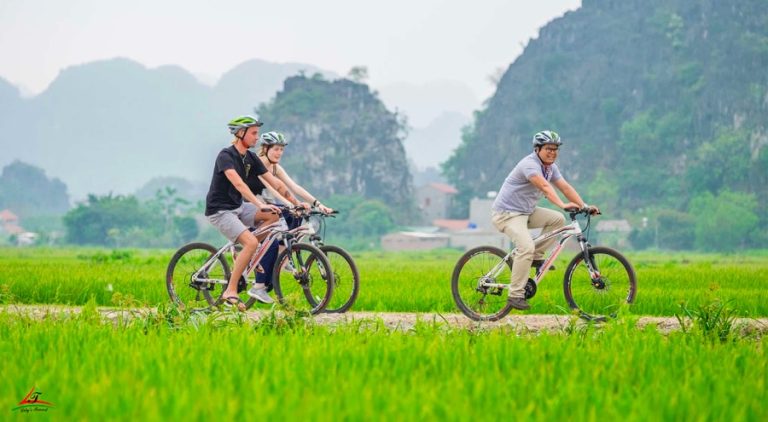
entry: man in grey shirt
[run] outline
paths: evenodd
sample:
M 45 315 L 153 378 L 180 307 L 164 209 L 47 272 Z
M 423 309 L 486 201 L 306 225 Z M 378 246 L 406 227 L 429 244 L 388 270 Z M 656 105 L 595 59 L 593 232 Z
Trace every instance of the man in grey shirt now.
M 507 176 L 493 204 L 492 222 L 497 229 L 507 235 L 515 245 L 515 249 L 508 302 L 514 309 L 525 310 L 531 308 L 524 296 L 526 284 L 532 264 L 543 265 L 543 256 L 557 238 L 553 238 L 535 247 L 529 228 L 541 228 L 543 233 L 565 226 L 565 217 L 560 212 L 536 206 L 543 195 L 553 204 L 563 209 L 570 208 L 583 208 L 587 206 L 577 192 L 562 176 L 555 161 L 562 142 L 558 134 L 552 131 L 541 131 L 533 137 L 534 152 L 523 158 Z M 558 188 L 570 202 L 562 202 L 552 185 Z M 592 213 L 599 213 L 598 208 L 593 206 Z

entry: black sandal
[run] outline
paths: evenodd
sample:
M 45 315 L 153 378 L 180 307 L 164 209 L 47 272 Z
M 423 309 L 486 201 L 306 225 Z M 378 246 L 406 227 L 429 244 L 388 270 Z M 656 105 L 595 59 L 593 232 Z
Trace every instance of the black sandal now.
M 222 304 L 228 307 L 236 307 L 238 311 L 242 312 L 246 311 L 245 303 L 237 296 L 232 296 L 225 298 L 221 297 Z

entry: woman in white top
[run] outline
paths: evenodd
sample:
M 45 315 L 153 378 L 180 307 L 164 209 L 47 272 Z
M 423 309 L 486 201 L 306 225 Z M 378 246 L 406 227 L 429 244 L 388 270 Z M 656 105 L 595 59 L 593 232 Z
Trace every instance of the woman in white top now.
M 289 190 L 286 194 L 289 199 L 296 200 L 290 193 L 290 190 L 308 202 L 298 204 L 307 209 L 312 206 L 324 213 L 332 213 L 332 209 L 325 206 L 305 189 L 294 181 L 279 164 L 287 142 L 283 134 L 275 131 L 262 134 L 260 138 L 261 146 L 258 156 L 269 172 L 281 180 Z M 261 263 L 265 271 L 256 275 L 257 283 L 265 283 L 268 292 L 272 289 L 271 276 L 279 250 L 283 249 L 282 245 L 273 244 L 262 259 Z M 261 192 L 261 196 L 265 202 L 273 204 L 281 202 L 287 204 L 286 199 L 271 187 L 267 187 Z M 289 228 L 294 228 L 301 224 L 301 219 L 295 218 L 289 211 L 284 211 L 283 215 Z
M 285 183 L 289 190 L 300 197 L 319 210 L 324 213 L 331 213 L 333 210 L 320 203 L 320 201 L 292 179 L 279 163 L 284 151 L 285 147 L 288 143 L 283 134 L 275 131 L 271 131 L 261 135 L 260 139 L 261 143 L 261 148 L 258 155 L 268 171 Z M 261 195 L 269 202 L 275 202 L 275 198 L 282 198 L 278 193 L 265 188 Z

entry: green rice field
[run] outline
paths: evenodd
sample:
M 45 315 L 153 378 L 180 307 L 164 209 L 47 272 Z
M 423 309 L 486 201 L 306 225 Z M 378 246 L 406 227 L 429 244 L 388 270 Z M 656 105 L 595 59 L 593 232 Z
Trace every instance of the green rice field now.
M 19 249 L 0 249 L 0 302 L 10 303 L 83 305 L 92 297 L 99 306 L 119 305 L 129 299 L 137 304 L 155 306 L 169 301 L 164 278 L 168 262 L 174 251 L 167 250 Z M 768 252 L 761 251 L 746 255 L 628 254 L 638 276 L 638 297 L 629 312 L 639 315 L 672 316 L 680 312 L 681 304 L 696 306 L 718 300 L 731 303 L 743 317 L 768 316 L 768 301 L 764 292 L 768 286 Z M 451 271 L 462 252 L 445 250 L 436 252 L 398 253 L 367 252 L 354 254 L 361 278 L 361 292 L 352 310 L 388 312 L 458 312 L 451 296 L 450 285 Z M 555 267 L 541 283 L 529 313 L 566 314 L 567 305 L 563 295 L 563 272 L 572 255 L 565 252 Z
M 12 416 L 12 408 L 33 386 L 53 405 L 44 416 L 65 420 L 228 420 L 249 418 L 287 420 L 609 420 L 766 420 L 767 339 L 741 336 L 720 342 L 701 334 L 676 332 L 664 336 L 652 327 L 640 331 L 632 324 L 613 321 L 599 329 L 590 328 L 518 335 L 503 329 L 484 331 L 461 330 L 423 323 L 408 332 L 391 331 L 379 324 L 352 324 L 331 328 L 289 319 L 264 320 L 256 323 L 236 319 L 210 316 L 178 322 L 166 316 L 150 317 L 115 325 L 102 323 L 95 307 L 72 319 L 29 320 L 21 315 L 0 313 L 0 355 L 4 363 L 0 392 L 6 417 Z
M 271 314 L 255 322 L 235 313 L 187 314 L 169 306 L 164 284 L 165 267 L 173 251 L 73 249 L 0 249 L 0 301 L 4 304 L 52 304 L 84 306 L 80 315 L 50 314 L 41 318 L 10 311 L 7 305 L 0 312 L 0 354 L 4 382 L 0 384 L 3 420 L 28 418 L 62 420 L 211 420 L 240 419 L 369 421 L 374 420 L 703 420 L 760 421 L 768 419 L 768 340 L 758 331 L 740 331 L 724 317 L 703 312 L 714 302 L 727 304 L 733 315 L 758 318 L 768 315 L 765 290 L 768 284 L 768 253 L 758 252 L 742 255 L 628 254 L 638 273 L 638 302 L 622 317 L 597 326 L 571 324 L 552 331 L 518 332 L 509 328 L 458 328 L 422 321 L 409 330 L 390 330 L 380 319 L 325 326 L 291 314 Z M 449 277 L 460 251 L 397 254 L 371 252 L 355 254 L 363 285 L 355 310 L 414 312 L 457 312 L 450 295 Z M 561 284 L 565 260 L 544 281 L 532 303 L 531 313 L 566 313 Z M 653 326 L 637 329 L 639 315 L 680 315 L 683 303 L 695 315 L 687 329 L 664 334 Z M 96 310 L 96 306 L 157 306 L 144 316 L 107 323 Z M 52 406 L 19 405 L 32 388 Z

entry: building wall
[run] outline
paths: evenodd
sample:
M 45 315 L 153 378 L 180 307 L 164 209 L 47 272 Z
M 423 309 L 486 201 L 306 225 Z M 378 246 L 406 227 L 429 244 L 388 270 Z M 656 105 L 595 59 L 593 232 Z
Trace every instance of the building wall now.
M 479 230 L 496 231 L 495 227 L 491 224 L 491 210 L 494 199 L 485 199 L 475 198 L 470 201 L 470 213 L 469 217 L 470 223 L 475 225 Z
M 500 232 L 492 231 L 471 230 L 453 233 L 450 236 L 450 247 L 466 250 L 479 246 L 495 246 L 507 251 L 510 247 L 510 242 L 508 238 Z
M 440 219 L 447 218 L 451 204 L 452 195 L 440 191 L 429 185 L 426 185 L 416 189 L 416 194 L 417 204 L 421 211 L 424 223 L 429 223 L 436 219 Z
M 417 250 L 427 250 L 448 247 L 449 240 L 448 236 L 435 235 L 427 236 L 417 236 L 400 233 L 394 233 L 383 236 L 381 240 L 382 249 L 386 251 Z

